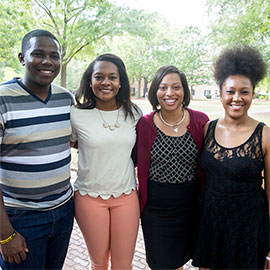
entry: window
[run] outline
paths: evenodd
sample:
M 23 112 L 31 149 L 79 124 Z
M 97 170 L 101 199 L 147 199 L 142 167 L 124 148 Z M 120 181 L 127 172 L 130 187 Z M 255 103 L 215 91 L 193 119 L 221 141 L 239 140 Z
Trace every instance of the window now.
M 212 95 L 211 94 L 211 90 L 204 90 L 204 96 Z

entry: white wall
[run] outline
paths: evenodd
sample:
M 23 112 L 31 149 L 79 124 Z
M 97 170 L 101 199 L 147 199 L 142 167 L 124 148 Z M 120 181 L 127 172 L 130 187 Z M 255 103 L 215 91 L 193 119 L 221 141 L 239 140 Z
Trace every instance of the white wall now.
M 206 99 L 205 94 L 209 92 L 212 97 L 212 99 L 216 99 L 219 98 L 219 87 L 215 84 L 211 85 L 197 85 L 193 86 L 193 98 L 196 99 Z

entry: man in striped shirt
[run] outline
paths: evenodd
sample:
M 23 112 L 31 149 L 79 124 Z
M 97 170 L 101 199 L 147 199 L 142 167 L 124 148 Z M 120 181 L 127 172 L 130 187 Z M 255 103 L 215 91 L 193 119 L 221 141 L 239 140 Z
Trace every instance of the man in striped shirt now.
M 74 103 L 72 95 L 64 88 L 51 84 L 60 71 L 61 57 L 61 50 L 59 42 L 55 36 L 48 31 L 37 29 L 26 34 L 22 42 L 22 49 L 18 56 L 21 63 L 24 67 L 24 76 L 10 81 L 0 85 L 0 266 L 4 269 L 62 269 L 68 246 L 69 240 L 73 225 L 74 214 L 73 203 L 73 192 L 70 182 L 70 163 L 71 157 L 69 143 L 69 138 L 71 133 L 70 118 L 70 107 Z

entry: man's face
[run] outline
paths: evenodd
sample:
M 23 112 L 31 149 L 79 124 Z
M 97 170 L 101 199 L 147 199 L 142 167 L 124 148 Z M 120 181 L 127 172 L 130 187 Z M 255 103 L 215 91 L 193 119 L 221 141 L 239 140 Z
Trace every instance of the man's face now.
M 39 37 L 34 37 L 29 40 L 28 46 L 25 52 L 19 54 L 19 58 L 20 62 L 24 65 L 25 69 L 24 77 L 23 82 L 30 90 L 34 90 L 40 88 L 49 87 L 52 82 L 58 74 L 60 70 L 61 60 L 60 56 L 61 52 L 60 46 L 57 41 L 49 37 L 45 36 Z

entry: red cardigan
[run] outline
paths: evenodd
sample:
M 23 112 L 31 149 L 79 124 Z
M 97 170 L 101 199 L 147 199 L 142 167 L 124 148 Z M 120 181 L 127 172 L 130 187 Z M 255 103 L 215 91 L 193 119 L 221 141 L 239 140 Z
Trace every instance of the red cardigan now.
M 142 212 L 147 200 L 147 189 L 148 177 L 150 165 L 150 154 L 153 143 L 157 135 L 157 131 L 153 123 L 153 118 L 154 112 L 151 113 L 142 117 L 139 121 L 136 128 L 137 132 L 137 140 L 135 150 L 135 161 L 137 161 L 138 174 L 139 186 L 138 185 L 141 212 Z M 203 130 L 204 126 L 209 120 L 208 116 L 201 112 L 187 108 L 190 115 L 190 122 L 187 128 L 191 134 L 197 147 L 199 155 L 197 156 L 199 157 L 202 151 L 204 134 Z

